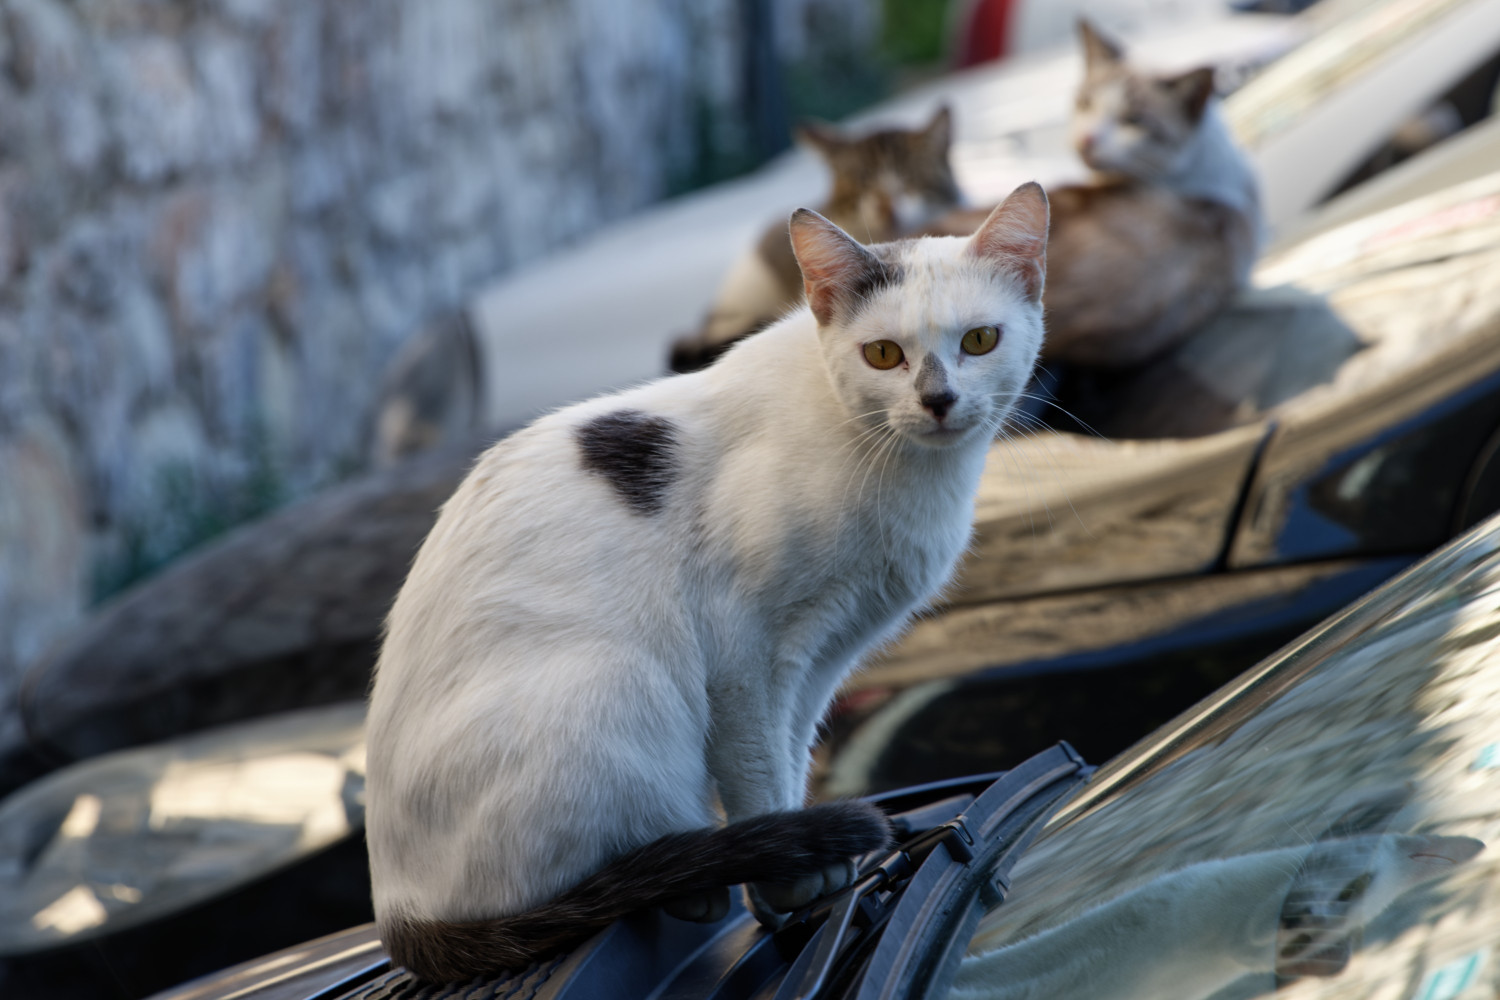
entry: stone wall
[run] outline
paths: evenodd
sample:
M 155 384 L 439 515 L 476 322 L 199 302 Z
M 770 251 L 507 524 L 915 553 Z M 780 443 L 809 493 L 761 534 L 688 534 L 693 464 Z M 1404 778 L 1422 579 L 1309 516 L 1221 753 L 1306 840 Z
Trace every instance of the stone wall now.
M 91 601 L 214 532 L 347 475 L 362 466 L 379 375 L 403 340 L 493 276 L 752 153 L 746 0 L 0 0 L 0 704 L 20 667 L 75 621 Z M 874 5 L 866 0 L 765 0 L 782 62 L 816 66 L 824 50 L 845 56 L 874 39 Z

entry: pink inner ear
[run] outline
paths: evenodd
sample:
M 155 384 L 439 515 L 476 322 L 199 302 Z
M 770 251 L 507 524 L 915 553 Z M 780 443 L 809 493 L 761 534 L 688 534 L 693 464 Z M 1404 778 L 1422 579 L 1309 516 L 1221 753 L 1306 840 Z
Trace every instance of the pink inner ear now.
M 860 278 L 868 272 L 880 267 L 878 261 L 864 248 L 835 225 L 816 213 L 800 208 L 791 218 L 790 235 L 794 253 L 804 278 L 804 289 L 809 304 L 819 323 L 825 325 L 831 323 L 839 297 L 860 284 Z
M 1040 298 L 1045 280 L 1045 255 L 1049 218 L 1049 211 L 1045 192 L 1033 181 L 1016 189 L 988 218 L 971 239 L 968 252 L 1017 273 L 1022 279 L 1028 295 L 1034 300 Z

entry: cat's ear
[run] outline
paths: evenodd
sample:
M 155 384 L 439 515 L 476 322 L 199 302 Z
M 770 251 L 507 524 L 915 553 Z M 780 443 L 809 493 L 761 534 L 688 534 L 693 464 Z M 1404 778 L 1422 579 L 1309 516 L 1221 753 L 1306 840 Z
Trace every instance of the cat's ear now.
M 952 141 L 952 114 L 950 106 L 945 103 L 940 105 L 929 122 L 923 129 L 921 134 L 930 149 L 936 154 L 945 154 L 950 148 Z
M 794 138 L 798 143 L 811 149 L 820 155 L 825 161 L 832 162 L 834 156 L 846 146 L 847 142 L 843 135 L 832 125 L 812 119 L 808 119 L 799 123 L 794 130 Z
M 804 208 L 792 213 L 789 229 L 792 247 L 803 276 L 806 298 L 819 325 L 828 325 L 839 307 L 863 295 L 888 280 L 890 272 L 879 259 L 836 225 L 814 211 Z
M 1080 17 L 1077 22 L 1077 29 L 1084 53 L 1086 70 L 1089 74 L 1108 70 L 1117 66 L 1124 58 L 1123 50 L 1117 43 L 1101 34 L 1088 18 Z
M 1179 105 L 1188 119 L 1195 123 L 1199 121 L 1209 100 L 1213 96 L 1215 87 L 1215 70 L 1211 67 L 1200 67 L 1189 72 L 1162 80 L 1162 85 Z
M 1031 301 L 1039 301 L 1045 284 L 1045 257 L 1049 220 L 1048 198 L 1041 186 L 1033 181 L 1019 186 L 993 211 L 971 238 L 966 252 L 1019 275 Z

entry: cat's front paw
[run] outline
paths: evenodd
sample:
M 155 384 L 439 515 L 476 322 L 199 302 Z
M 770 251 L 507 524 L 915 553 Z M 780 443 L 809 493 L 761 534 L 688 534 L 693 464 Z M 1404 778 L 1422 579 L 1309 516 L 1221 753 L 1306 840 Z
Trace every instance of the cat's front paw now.
M 662 904 L 662 910 L 672 917 L 688 921 L 703 923 L 714 923 L 724 918 L 728 913 L 730 905 L 730 889 L 727 886 L 702 892 L 681 896 Z
M 762 924 L 774 930 L 785 924 L 785 915 L 803 907 L 817 899 L 838 891 L 852 883 L 856 874 L 854 863 L 849 860 L 839 860 L 816 872 L 790 883 L 753 883 L 746 886 L 747 906 Z

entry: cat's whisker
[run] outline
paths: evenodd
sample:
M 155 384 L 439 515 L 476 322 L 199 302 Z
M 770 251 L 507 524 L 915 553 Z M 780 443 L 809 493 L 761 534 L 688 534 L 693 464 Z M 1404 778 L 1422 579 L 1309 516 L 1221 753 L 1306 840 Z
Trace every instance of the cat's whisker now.
M 855 503 L 856 507 L 863 495 L 863 489 L 876 460 L 887 444 L 899 435 L 887 424 L 883 422 L 871 426 L 854 439 L 848 454 L 841 463 L 838 474 L 853 463 L 843 488 L 843 497 L 847 507 L 848 490 L 852 487 L 854 477 L 860 473 L 862 467 L 865 471 Z M 841 537 L 835 541 L 832 557 L 837 560 Z M 889 408 L 874 410 L 871 414 L 888 414 Z
M 1001 440 L 1002 447 L 992 449 L 992 453 L 998 451 L 1009 470 L 1017 481 L 1022 482 L 1027 501 L 1025 505 L 1028 526 L 1031 532 L 1033 541 L 1037 540 L 1037 528 L 1032 513 L 1034 505 L 1031 501 L 1031 483 L 1020 468 L 1015 451 L 1002 445 L 1010 439 Z M 998 433 L 1002 428 L 998 427 L 991 431 L 992 435 Z
M 863 499 L 864 488 L 868 483 L 870 474 L 875 472 L 877 462 L 881 471 L 875 474 L 875 488 L 876 520 L 880 524 L 883 539 L 885 536 L 883 519 L 879 515 L 880 488 L 886 462 L 896 449 L 900 442 L 899 434 L 893 433 L 885 440 L 877 453 L 877 457 L 872 459 L 867 470 L 865 478 L 862 482 L 860 492 L 857 498 L 857 503 Z
M 1018 394 L 1018 398 L 1033 400 L 1056 410 L 1073 421 L 1090 435 L 1103 439 L 1108 439 L 1105 435 L 1061 405 L 1051 400 L 1037 394 L 1022 392 Z
M 890 413 L 889 407 L 882 407 L 862 413 L 854 415 L 834 425 L 834 429 L 840 429 L 853 422 L 866 420 L 871 417 L 876 416 L 883 416 Z M 882 427 L 885 425 L 876 425 Z
M 1090 539 L 1096 537 L 1076 509 L 1067 486 L 1065 471 L 1058 462 L 1052 450 L 1052 441 L 1048 428 L 1038 432 L 1021 425 L 1012 425 L 1016 432 L 1041 444 L 1056 481 L 1061 488 L 1071 514 Z M 1048 512 L 1049 524 L 1053 524 L 1050 506 L 1044 502 L 1043 506 Z M 1006 419 L 1016 415 L 1028 416 L 1013 410 Z M 1028 480 L 1027 491 L 1030 498 L 1030 484 Z

